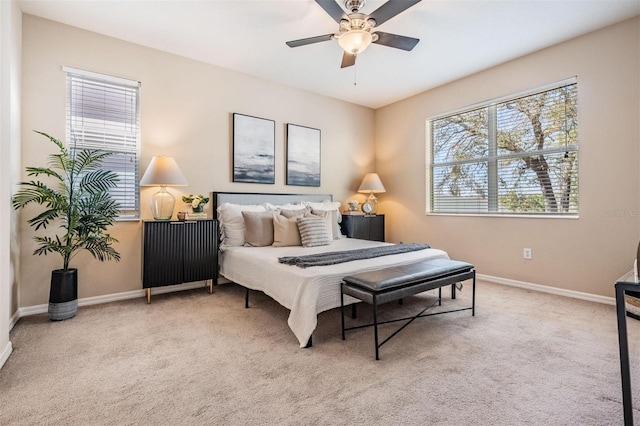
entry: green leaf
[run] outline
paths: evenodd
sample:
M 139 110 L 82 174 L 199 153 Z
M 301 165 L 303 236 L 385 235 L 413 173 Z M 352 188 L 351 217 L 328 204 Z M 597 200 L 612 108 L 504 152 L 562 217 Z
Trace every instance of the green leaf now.
M 19 209 L 31 204 L 38 204 L 44 208 L 26 222 L 37 230 L 56 224 L 61 231 L 53 237 L 36 235 L 35 240 L 40 246 L 34 251 L 34 255 L 60 254 L 63 260 L 63 269 L 68 269 L 70 260 L 81 250 L 88 250 L 97 260 L 120 260 L 120 254 L 111 246 L 118 241 L 105 231 L 113 225 L 119 213 L 119 204 L 109 195 L 109 190 L 117 187 L 118 175 L 111 171 L 102 169 L 102 163 L 111 153 L 94 150 L 68 150 L 61 141 L 43 132 L 34 131 L 48 139 L 58 147 L 58 152 L 49 156 L 49 167 L 25 167 L 27 175 L 37 177 L 41 175 L 47 177 L 48 181 L 56 184 L 52 186 L 37 180 L 19 183 L 20 188 L 11 199 L 13 209 Z

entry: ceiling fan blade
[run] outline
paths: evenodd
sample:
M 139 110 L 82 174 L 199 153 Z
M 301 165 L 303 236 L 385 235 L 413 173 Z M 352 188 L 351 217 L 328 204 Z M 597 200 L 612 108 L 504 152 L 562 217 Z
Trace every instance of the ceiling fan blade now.
M 421 40 L 414 38 L 388 33 L 378 31 L 374 33 L 378 35 L 378 39 L 372 43 L 400 49 L 407 51 L 411 51 L 417 44 Z
M 378 26 L 414 5 L 420 2 L 422 0 L 389 0 L 373 12 L 369 15 L 368 15 L 367 19 L 374 19 L 376 22 L 376 26 Z
M 348 19 L 343 9 L 337 4 L 335 0 L 315 0 L 317 4 L 323 8 L 327 14 L 328 14 L 338 23 L 340 23 L 342 19 Z
M 349 67 L 355 65 L 356 57 L 356 55 L 345 52 L 344 52 L 341 65 L 341 68 Z
M 331 40 L 334 36 L 334 34 L 327 34 L 324 35 L 295 40 L 286 42 L 289 47 L 297 47 L 310 44 Z

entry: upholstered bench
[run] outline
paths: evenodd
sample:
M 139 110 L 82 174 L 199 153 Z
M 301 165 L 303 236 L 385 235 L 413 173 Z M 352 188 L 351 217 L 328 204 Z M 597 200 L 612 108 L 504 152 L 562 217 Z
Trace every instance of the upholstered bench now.
M 379 348 L 416 318 L 466 310 L 471 310 L 475 317 L 475 270 L 473 265 L 465 262 L 447 259 L 433 259 L 410 264 L 390 267 L 379 270 L 364 272 L 344 277 L 341 288 L 342 339 L 345 340 L 345 331 L 371 326 L 374 326 L 375 352 L 376 360 L 379 360 Z M 396 300 L 437 288 L 439 289 L 438 300 L 425 308 L 418 314 L 412 317 L 395 319 L 378 323 L 377 316 L 377 309 L 380 304 Z M 472 292 L 472 303 L 470 307 L 461 308 L 425 314 L 427 310 L 437 304 L 442 305 L 442 286 L 452 285 L 452 298 L 455 298 L 455 284 L 469 279 L 473 279 Z M 372 305 L 373 309 L 373 323 L 349 328 L 345 328 L 344 302 L 345 294 Z M 378 325 L 393 322 L 408 320 L 405 324 L 379 344 L 378 339 Z

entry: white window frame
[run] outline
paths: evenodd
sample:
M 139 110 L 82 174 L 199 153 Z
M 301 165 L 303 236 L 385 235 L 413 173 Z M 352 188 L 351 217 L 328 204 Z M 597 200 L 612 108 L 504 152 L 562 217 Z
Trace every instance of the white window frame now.
M 427 118 L 425 127 L 426 143 L 426 165 L 425 169 L 426 195 L 426 215 L 480 216 L 485 217 L 489 216 L 502 217 L 521 217 L 578 218 L 580 211 L 557 213 L 514 212 L 502 213 L 497 210 L 497 190 L 496 167 L 490 167 L 502 159 L 510 157 L 518 157 L 518 154 L 500 156 L 496 152 L 497 143 L 490 143 L 488 155 L 485 159 L 487 164 L 488 182 L 487 211 L 472 211 L 458 210 L 438 211 L 433 209 L 433 191 L 432 184 L 434 163 L 433 162 L 433 145 L 432 138 L 433 134 L 432 123 L 437 120 L 488 107 L 488 114 L 495 113 L 495 106 L 502 103 L 537 94 L 547 91 L 578 83 L 577 76 L 526 91 L 482 102 L 452 111 Z M 578 141 L 569 147 L 544 149 L 540 154 L 550 154 L 564 152 L 568 150 L 576 152 L 576 163 L 579 170 Z M 496 130 L 489 124 L 488 132 L 490 136 Z M 523 155 L 530 155 L 536 151 L 528 151 Z M 470 162 L 480 162 L 480 157 Z M 576 184 L 576 190 L 579 197 L 579 192 Z
M 63 71 L 67 74 L 66 117 L 66 138 L 69 149 L 96 149 L 116 153 L 106 159 L 104 166 L 119 174 L 120 180 L 118 186 L 111 191 L 112 195 L 122 206 L 118 220 L 136 220 L 140 218 L 139 162 L 140 154 L 140 82 L 69 67 L 62 67 Z M 85 102 L 81 92 L 84 88 L 98 90 L 105 98 Z M 109 120 L 108 114 L 118 114 L 118 120 Z M 76 108 L 80 108 L 81 114 L 75 114 Z

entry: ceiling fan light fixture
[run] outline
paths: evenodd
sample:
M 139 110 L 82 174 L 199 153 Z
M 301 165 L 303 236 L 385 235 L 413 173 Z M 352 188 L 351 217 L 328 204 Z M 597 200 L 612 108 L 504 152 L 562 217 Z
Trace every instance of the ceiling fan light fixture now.
M 372 43 L 373 39 L 372 35 L 369 31 L 354 29 L 341 34 L 338 38 L 338 42 L 341 48 L 347 53 L 355 55 L 361 53 Z

